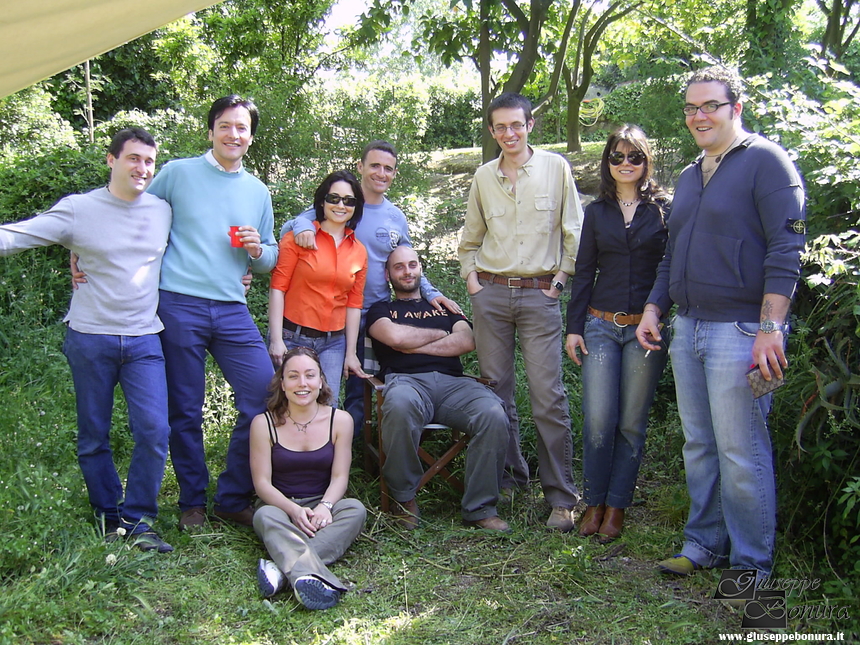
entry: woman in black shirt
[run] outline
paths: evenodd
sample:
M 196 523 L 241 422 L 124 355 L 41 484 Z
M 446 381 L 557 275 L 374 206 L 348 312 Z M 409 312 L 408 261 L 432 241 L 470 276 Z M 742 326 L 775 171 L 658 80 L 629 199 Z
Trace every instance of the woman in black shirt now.
M 578 528 L 581 537 L 597 533 L 599 541 L 608 542 L 620 535 L 626 508 L 631 504 L 645 439 L 649 409 L 667 358 L 667 351 L 646 353 L 634 336 L 668 238 L 666 222 L 669 197 L 651 176 L 653 161 L 651 151 L 642 129 L 627 124 L 610 134 L 602 155 L 600 197 L 586 207 L 567 317 L 566 351 L 573 362 L 582 366 L 583 410 L 583 467 L 584 493 L 587 509 Z

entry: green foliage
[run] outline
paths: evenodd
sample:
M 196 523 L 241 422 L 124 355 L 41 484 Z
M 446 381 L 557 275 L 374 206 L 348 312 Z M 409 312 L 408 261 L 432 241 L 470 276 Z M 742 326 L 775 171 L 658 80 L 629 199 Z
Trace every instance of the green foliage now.
M 791 151 L 806 183 L 810 233 L 814 235 L 847 230 L 860 222 L 857 210 L 860 206 L 860 169 L 855 162 L 860 149 L 860 87 L 847 81 L 832 78 L 828 69 L 822 61 L 806 58 L 787 77 L 765 76 L 750 80 L 751 100 L 748 104 L 749 123 L 769 136 L 777 138 L 782 145 Z
M 52 97 L 43 84 L 37 84 L 0 100 L 0 129 L 3 133 L 3 139 L 0 143 L 0 161 L 4 165 L 14 160 L 16 156 L 30 156 L 40 154 L 46 150 L 59 146 L 78 147 L 74 131 L 69 123 L 53 111 L 51 103 Z
M 429 92 L 428 102 L 427 127 L 422 137 L 423 149 L 431 150 L 480 146 L 480 132 L 482 125 L 480 94 L 471 90 L 461 93 L 448 92 L 444 87 L 432 86 Z
M 651 144 L 655 160 L 655 176 L 662 185 L 671 185 L 682 168 L 696 157 L 700 151 L 684 125 L 682 111 L 683 97 L 679 89 L 682 80 L 676 75 L 664 77 L 657 77 L 643 81 L 634 81 L 617 87 L 605 97 L 604 119 L 615 127 L 627 123 L 638 125 L 645 131 Z

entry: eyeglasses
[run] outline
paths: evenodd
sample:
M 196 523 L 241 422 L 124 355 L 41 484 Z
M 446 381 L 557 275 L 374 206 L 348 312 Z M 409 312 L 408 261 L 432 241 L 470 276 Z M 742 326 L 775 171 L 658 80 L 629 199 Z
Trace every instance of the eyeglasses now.
M 699 110 L 704 114 L 711 114 L 717 111 L 721 107 L 732 103 L 728 101 L 723 103 L 711 102 L 707 102 L 699 106 L 690 104 L 686 105 L 682 108 L 685 116 L 694 116 Z
M 614 151 L 608 155 L 608 160 L 611 165 L 618 166 L 625 162 L 625 158 L 632 166 L 641 166 L 646 160 L 646 156 L 642 151 L 634 150 L 626 154 L 620 151 Z
M 357 202 L 357 198 L 353 196 L 341 196 L 335 193 L 330 193 L 325 195 L 324 200 L 326 203 L 335 205 L 343 202 L 344 206 L 349 207 L 354 207 Z
M 526 128 L 526 124 L 517 122 L 509 126 L 500 124 L 494 125 L 492 129 L 493 129 L 494 133 L 501 135 L 506 133 L 509 129 L 513 132 L 520 132 Z

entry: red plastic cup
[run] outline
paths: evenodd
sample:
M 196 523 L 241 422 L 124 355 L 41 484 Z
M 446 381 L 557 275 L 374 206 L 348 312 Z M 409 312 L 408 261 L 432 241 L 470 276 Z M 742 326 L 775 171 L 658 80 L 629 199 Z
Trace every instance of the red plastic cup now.
M 242 248 L 243 244 L 238 234 L 240 226 L 231 226 L 229 232 L 231 244 L 231 247 L 236 248 Z

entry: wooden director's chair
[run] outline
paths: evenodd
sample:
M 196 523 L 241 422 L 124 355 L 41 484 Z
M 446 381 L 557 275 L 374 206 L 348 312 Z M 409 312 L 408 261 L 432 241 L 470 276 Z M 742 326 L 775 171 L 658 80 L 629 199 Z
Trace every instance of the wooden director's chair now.
M 462 495 L 464 491 L 464 485 L 461 479 L 449 471 L 448 465 L 467 445 L 468 437 L 457 430 L 441 424 L 432 423 L 424 426 L 418 450 L 419 456 L 428 467 L 420 481 L 417 490 L 422 489 L 434 476 L 439 475 Z M 381 471 L 385 460 L 385 455 L 381 436 L 383 416 L 382 407 L 384 399 L 382 392 L 384 385 L 381 380 L 374 376 L 365 381 L 364 404 L 365 415 L 363 429 L 365 470 L 370 473 L 378 472 L 379 476 L 381 499 L 380 505 L 383 512 L 388 512 L 390 503 L 387 485 Z M 442 432 L 450 433 L 450 441 L 446 443 L 447 447 L 440 456 L 432 455 L 423 445 L 433 432 L 436 440 Z M 376 362 L 368 339 L 365 349 L 364 370 L 369 373 L 378 371 L 378 362 Z M 496 382 L 480 377 L 467 375 L 492 388 Z

